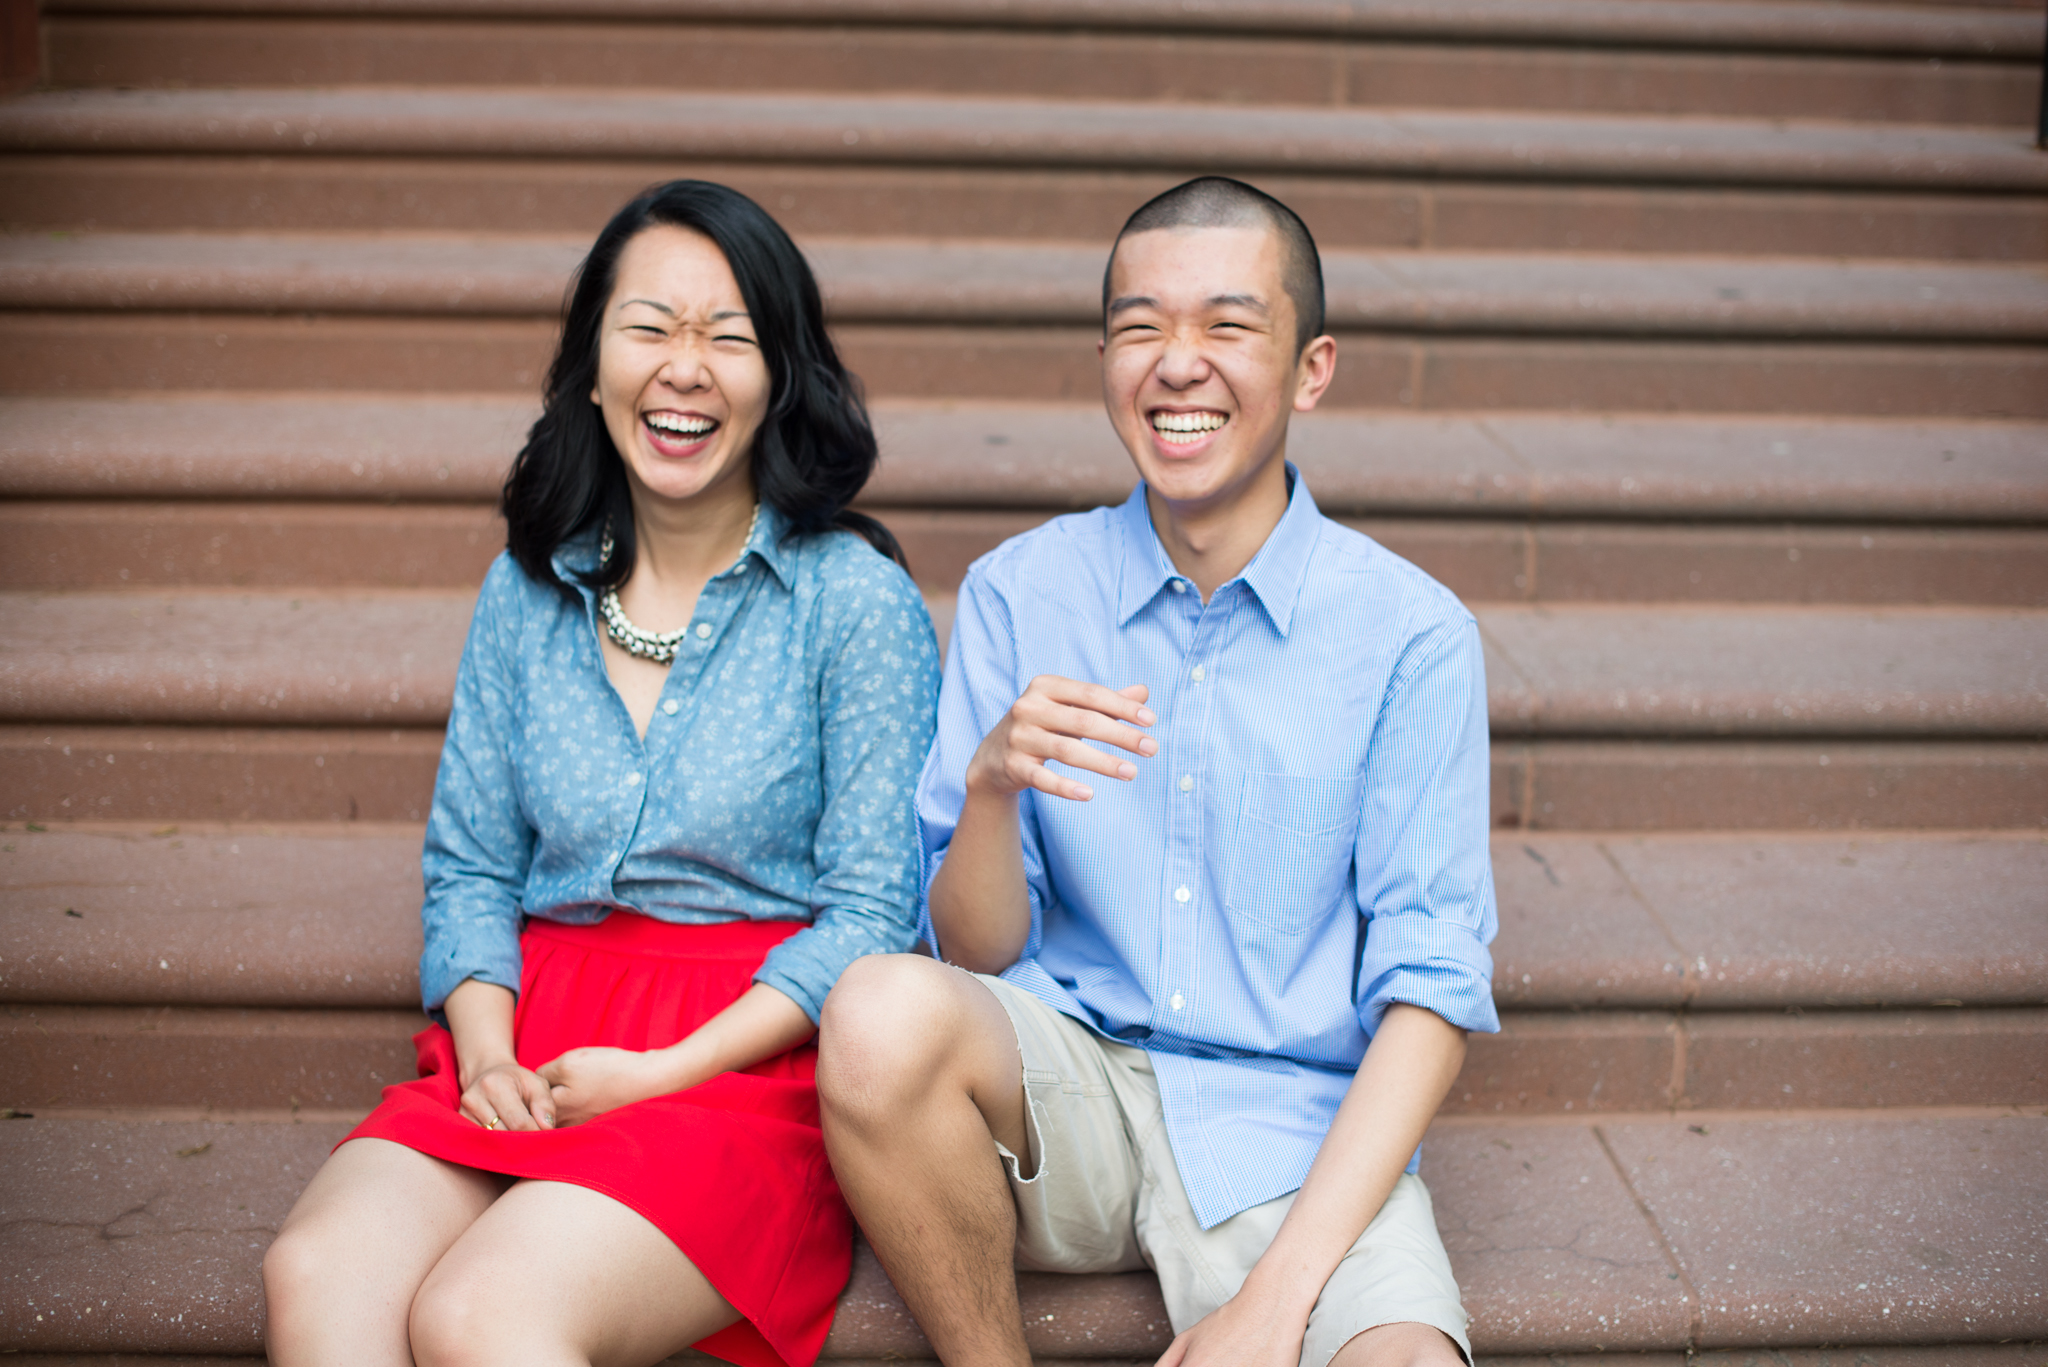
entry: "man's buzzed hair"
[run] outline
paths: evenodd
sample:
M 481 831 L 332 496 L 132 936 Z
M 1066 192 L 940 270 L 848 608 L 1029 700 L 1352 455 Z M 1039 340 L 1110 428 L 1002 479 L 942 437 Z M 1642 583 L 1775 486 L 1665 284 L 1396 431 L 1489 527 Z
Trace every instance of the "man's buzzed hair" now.
M 1306 225 L 1286 204 L 1242 181 L 1220 176 L 1203 176 L 1169 189 L 1146 203 L 1131 215 L 1115 239 L 1103 279 L 1103 308 L 1106 317 L 1110 301 L 1110 277 L 1118 247 L 1126 236 L 1146 231 L 1182 227 L 1268 227 L 1278 236 L 1282 246 L 1282 283 L 1296 311 L 1297 357 L 1325 327 L 1325 294 L 1319 252 Z

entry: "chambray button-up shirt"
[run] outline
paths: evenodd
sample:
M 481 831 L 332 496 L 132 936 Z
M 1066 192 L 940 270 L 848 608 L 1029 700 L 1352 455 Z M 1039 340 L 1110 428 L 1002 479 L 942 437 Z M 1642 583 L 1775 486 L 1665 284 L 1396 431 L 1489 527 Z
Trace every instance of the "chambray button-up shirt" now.
M 1019 800 L 1032 927 L 1022 956 L 1002 976 L 1105 1035 L 1151 1054 L 1178 1168 L 1203 1228 L 1299 1187 L 1388 1005 L 1416 1003 L 1469 1030 L 1499 1029 L 1489 987 L 1496 917 L 1488 849 L 1488 724 L 1477 623 L 1446 589 L 1369 539 L 1323 517 L 1293 467 L 1290 505 L 1256 558 L 1207 603 L 1174 569 L 1151 526 L 1142 484 L 1124 505 L 1056 519 L 981 558 L 963 582 L 941 696 L 937 738 L 918 790 L 925 890 L 943 862 L 964 798 L 964 770 L 979 741 L 1039 673 L 1112 685 L 1147 684 L 1159 748 L 1130 783 L 1084 774 L 1096 796 L 1083 804 L 1028 791 Z
M 771 951 L 755 979 L 775 986 L 815 1017 L 844 966 L 865 953 L 902 951 L 914 943 L 917 888 L 913 790 L 930 738 L 938 669 L 935 635 L 920 593 L 902 569 L 849 532 L 782 540 L 786 521 L 767 504 L 739 561 L 707 583 L 643 741 L 603 666 L 595 593 L 579 587 L 573 604 L 501 555 L 486 576 L 461 663 L 424 848 L 422 1002 L 433 1011 L 468 977 L 519 990 L 521 915 L 574 924 L 597 923 L 619 907 L 675 924 L 784 919 L 810 923 Z M 559 573 L 593 566 L 595 537 L 568 544 L 554 558 Z

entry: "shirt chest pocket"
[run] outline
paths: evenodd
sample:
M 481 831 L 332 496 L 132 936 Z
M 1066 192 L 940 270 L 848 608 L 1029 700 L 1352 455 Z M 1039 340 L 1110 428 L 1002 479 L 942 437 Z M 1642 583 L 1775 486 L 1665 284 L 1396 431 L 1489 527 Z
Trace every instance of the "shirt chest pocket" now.
M 1348 892 L 1359 814 L 1360 777 L 1312 777 L 1281 774 L 1247 775 L 1230 851 L 1225 900 L 1229 914 L 1286 934 L 1303 934 L 1324 920 L 1340 902 L 1349 905 Z

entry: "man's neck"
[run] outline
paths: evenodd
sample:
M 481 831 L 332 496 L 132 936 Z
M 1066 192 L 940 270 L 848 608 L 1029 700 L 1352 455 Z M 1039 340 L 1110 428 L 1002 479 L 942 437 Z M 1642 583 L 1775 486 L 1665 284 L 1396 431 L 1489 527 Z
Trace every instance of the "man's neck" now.
M 1175 569 L 1195 585 L 1204 604 L 1218 587 L 1236 577 L 1256 555 L 1286 512 L 1290 495 L 1283 454 L 1278 453 L 1251 478 L 1224 496 L 1198 504 L 1172 503 L 1147 486 L 1147 506 L 1152 526 Z

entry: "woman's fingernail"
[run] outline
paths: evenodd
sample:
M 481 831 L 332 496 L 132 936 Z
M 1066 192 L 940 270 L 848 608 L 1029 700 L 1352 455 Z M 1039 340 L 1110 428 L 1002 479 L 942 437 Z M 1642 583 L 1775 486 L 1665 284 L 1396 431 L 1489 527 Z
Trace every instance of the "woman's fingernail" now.
M 1130 779 L 1135 777 L 1136 771 L 1135 766 L 1128 763 L 1121 763 L 1118 768 L 1119 777 L 1126 779 Z
M 1085 785 L 1080 785 L 1076 784 L 1072 791 L 1075 798 L 1079 800 L 1087 800 L 1093 797 L 1092 789 Z
M 1141 754 L 1148 756 L 1155 754 L 1158 748 L 1157 742 L 1148 736 L 1140 739 L 1139 748 Z
M 1137 713 L 1138 724 L 1145 726 L 1150 726 L 1156 722 L 1156 715 L 1148 708 L 1141 707 Z

